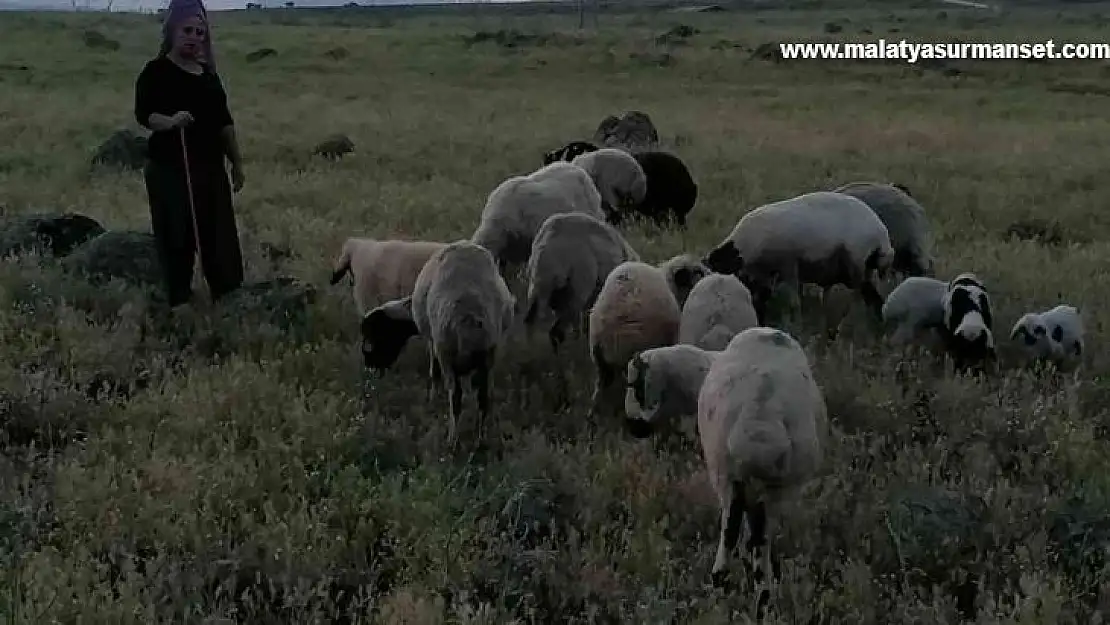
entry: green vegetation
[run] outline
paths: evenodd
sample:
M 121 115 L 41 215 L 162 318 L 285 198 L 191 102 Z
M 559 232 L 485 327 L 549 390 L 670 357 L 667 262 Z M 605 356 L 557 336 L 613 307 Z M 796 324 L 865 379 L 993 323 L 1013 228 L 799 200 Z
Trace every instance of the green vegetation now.
M 593 374 L 582 337 L 556 361 L 542 333 L 507 347 L 493 376 L 493 416 L 482 453 L 444 450 L 446 396 L 426 397 L 424 343 L 414 341 L 391 373 L 364 392 L 351 287 L 326 285 L 332 259 L 347 235 L 455 240 L 471 234 L 487 194 L 505 177 L 537 168 L 543 151 L 591 134 L 603 116 L 634 108 L 650 114 L 666 146 L 685 158 L 701 188 L 686 234 L 631 226 L 628 239 L 649 262 L 715 245 L 746 210 L 765 202 L 861 179 L 901 181 L 924 204 L 937 231 L 938 275 L 976 271 L 992 291 L 1001 342 L 1020 313 L 1066 300 L 1082 307 L 1090 331 L 1087 367 L 1077 376 L 1042 380 L 1021 370 L 1007 349 L 1002 373 L 986 382 L 952 378 L 923 360 L 900 361 L 868 327 L 858 304 L 831 344 L 809 322 L 787 328 L 808 347 L 837 428 L 826 471 L 788 515 L 777 543 L 785 560 L 769 623 L 959 623 L 956 602 L 973 596 L 977 623 L 1095 624 L 1110 607 L 1103 555 L 1110 540 L 1110 424 L 1103 329 L 1110 323 L 1110 193 L 1106 177 L 1106 61 L 958 61 L 919 67 L 897 62 L 775 62 L 752 56 L 762 43 L 803 40 L 1105 41 L 1109 20 L 1097 5 L 1061 14 L 1054 8 L 993 12 L 949 7 L 601 15 L 601 30 L 576 31 L 576 16 L 378 11 L 263 11 L 213 14 L 218 58 L 239 128 L 248 180 L 236 203 L 252 280 L 288 275 L 317 286 L 316 298 L 288 332 L 272 320 L 221 318 L 202 303 L 171 327 L 151 325 L 143 290 L 119 283 L 97 288 L 72 277 L 50 259 L 26 257 L 0 263 L 0 434 L 0 616 L 14 623 L 271 623 L 744 622 L 754 595 L 707 586 L 720 520 L 690 422 L 652 443 L 632 440 L 618 419 L 592 426 L 585 418 Z M 92 150 L 116 129 L 130 127 L 133 79 L 158 46 L 154 16 L 8 14 L 0 25 L 0 203 L 7 213 L 79 210 L 113 229 L 147 230 L 149 220 L 141 174 L 88 169 Z M 355 151 L 336 161 L 313 156 L 313 146 L 339 132 L 353 139 Z M 91 402 L 82 389 L 102 377 L 144 387 Z M 571 405 L 560 407 L 555 370 L 570 372 Z M 688 36 L 658 38 L 682 23 L 694 29 Z

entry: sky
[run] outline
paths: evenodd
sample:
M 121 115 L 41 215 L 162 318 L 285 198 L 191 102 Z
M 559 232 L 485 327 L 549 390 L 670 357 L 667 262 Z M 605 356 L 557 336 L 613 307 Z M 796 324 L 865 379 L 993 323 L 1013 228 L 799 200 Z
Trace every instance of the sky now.
M 71 0 L 0 0 L 0 9 L 43 10 L 71 10 Z M 154 11 L 164 3 L 159 0 L 113 0 L 112 11 Z M 210 10 L 242 9 L 248 0 L 205 0 L 205 6 Z M 355 0 L 365 5 L 380 4 L 405 4 L 410 2 L 457 2 L 469 0 Z M 302 6 L 339 6 L 344 4 L 349 0 L 295 0 L 296 4 Z M 83 8 L 102 9 L 107 6 L 108 0 L 77 0 L 78 6 Z M 281 6 L 285 0 L 252 0 L 259 1 L 265 6 Z

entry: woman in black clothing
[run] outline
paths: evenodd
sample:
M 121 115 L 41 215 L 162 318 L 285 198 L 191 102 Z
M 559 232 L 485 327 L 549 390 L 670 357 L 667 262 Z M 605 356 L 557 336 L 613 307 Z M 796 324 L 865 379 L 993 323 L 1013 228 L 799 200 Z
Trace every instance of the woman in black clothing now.
M 153 233 L 157 241 L 170 307 L 175 307 L 191 299 L 193 266 L 198 244 L 202 268 L 213 302 L 241 285 L 245 276 L 231 192 L 240 190 L 244 181 L 241 159 L 225 92 L 215 68 L 205 10 L 199 0 L 176 0 L 169 5 L 163 29 L 163 43 L 159 55 L 147 63 L 136 80 L 135 115 L 138 123 L 152 131 L 148 144 L 148 157 L 144 171 Z M 231 162 L 231 184 L 225 166 L 225 157 Z

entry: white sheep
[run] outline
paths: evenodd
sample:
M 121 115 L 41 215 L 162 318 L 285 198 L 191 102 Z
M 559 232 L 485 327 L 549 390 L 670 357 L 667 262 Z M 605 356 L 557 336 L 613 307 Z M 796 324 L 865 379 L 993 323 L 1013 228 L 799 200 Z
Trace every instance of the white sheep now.
M 952 279 L 948 284 L 942 300 L 944 315 L 944 337 L 947 343 L 947 349 L 952 356 L 957 369 L 967 369 L 974 365 L 980 365 L 995 358 L 995 341 L 993 335 L 993 315 L 989 295 L 982 281 L 973 273 L 965 272 Z
M 643 350 L 671 345 L 677 341 L 680 323 L 680 306 L 662 270 L 640 261 L 626 261 L 615 268 L 608 274 L 589 316 L 588 334 L 591 358 L 595 368 L 595 386 L 591 400 L 591 415 L 599 414 L 602 404 L 619 372 L 623 371 L 634 354 Z
M 344 276 L 351 275 L 353 284 L 352 295 L 359 315 L 363 316 L 370 310 L 385 302 L 402 298 L 412 293 L 416 279 L 427 260 L 437 251 L 445 247 L 445 243 L 428 241 L 378 240 L 370 238 L 353 237 L 345 240 L 333 267 L 330 284 L 338 284 Z
M 888 294 L 882 309 L 882 314 L 884 323 L 895 328 L 890 340 L 893 345 L 905 345 L 930 333 L 943 331 L 945 318 L 944 299 L 948 286 L 945 282 L 930 277 L 912 276 L 904 280 Z
M 712 574 L 716 584 L 725 581 L 727 563 L 739 540 L 743 516 L 747 513 L 750 535 L 746 547 L 758 563 L 757 550 L 763 549 L 766 564 L 770 564 L 769 537 L 773 537 L 783 501 L 799 493 L 804 484 L 816 475 L 823 460 L 827 435 L 827 410 L 822 391 L 816 383 L 806 353 L 794 338 L 783 331 L 766 327 L 754 327 L 737 334 L 711 365 L 698 394 L 698 427 L 709 478 L 718 497 L 721 513 L 721 531 Z M 767 599 L 762 594 L 760 604 Z
M 1019 343 L 1025 352 L 1038 359 L 1048 360 L 1067 368 L 1077 364 L 1083 355 L 1085 329 L 1079 309 L 1075 306 L 1060 304 L 1046 311 L 1025 313 L 1015 324 L 1010 334 L 1010 339 Z
M 746 328 L 756 326 L 758 322 L 749 291 L 735 276 L 726 274 L 712 274 L 703 278 L 694 286 L 682 308 L 681 316 L 679 342 L 696 346 L 704 350 L 720 351 L 724 349 L 735 335 Z
M 512 324 L 515 300 L 499 272 L 493 257 L 485 248 L 467 241 L 456 241 L 435 253 L 420 272 L 412 294 L 408 297 L 390 302 L 370 312 L 363 320 L 363 354 L 368 367 L 387 367 L 392 364 L 409 338 L 417 333 L 430 339 L 429 391 L 433 390 L 446 372 L 446 387 L 449 393 L 449 423 L 448 444 L 453 447 L 457 441 L 457 422 L 462 410 L 462 377 L 469 375 L 476 396 L 479 415 L 479 434 L 489 410 L 489 374 L 494 364 L 498 348 L 505 338 Z
M 640 257 L 617 230 L 602 220 L 580 213 L 564 213 L 551 216 L 543 224 L 536 235 L 527 264 L 528 285 L 525 323 L 530 326 L 535 323 L 540 312 L 549 309 L 555 313 L 555 320 L 548 333 L 552 348 L 557 351 L 559 344 L 565 340 L 567 327 L 581 328 L 584 314 L 595 302 L 607 275 L 618 265 L 629 260 L 639 261 Z
M 698 395 L 709 368 L 722 351 L 706 350 L 690 344 L 677 344 L 645 350 L 633 356 L 626 367 L 625 379 L 626 383 L 625 404 L 626 424 L 630 432 L 639 439 L 651 434 L 653 429 L 676 418 L 696 415 Z
M 800 305 L 802 284 L 809 283 L 822 287 L 826 295 L 836 285 L 840 284 L 857 291 L 876 317 L 880 317 L 883 300 L 879 293 L 878 280 L 884 278 L 890 267 L 894 254 L 886 226 L 864 202 L 849 195 L 826 191 L 817 191 L 757 207 L 742 217 L 727 238 L 707 255 L 704 262 L 712 271 L 737 275 L 751 291 L 754 305 L 761 324 L 766 324 L 766 303 L 778 282 L 789 284 Z
M 643 202 L 647 193 L 647 178 L 642 166 L 629 152 L 616 148 L 602 148 L 597 150 L 578 155 L 570 162 L 585 170 L 589 174 L 601 196 L 602 208 L 608 221 L 613 224 L 619 224 L 622 219 L 622 210 L 633 209 Z
M 480 222 L 470 240 L 487 249 L 493 256 L 503 274 L 509 266 L 521 266 L 527 261 L 536 234 L 546 219 L 552 215 L 563 213 L 582 213 L 604 220 L 605 216 L 601 208 L 601 197 L 589 175 L 580 167 L 562 160 L 546 165 L 526 176 L 513 176 L 500 183 L 489 195 L 480 217 Z
M 891 269 L 906 276 L 933 276 L 935 261 L 931 253 L 931 229 L 925 210 L 908 192 L 904 186 L 874 182 L 852 182 L 835 189 L 836 192 L 848 194 L 866 203 L 886 226 L 895 252 Z

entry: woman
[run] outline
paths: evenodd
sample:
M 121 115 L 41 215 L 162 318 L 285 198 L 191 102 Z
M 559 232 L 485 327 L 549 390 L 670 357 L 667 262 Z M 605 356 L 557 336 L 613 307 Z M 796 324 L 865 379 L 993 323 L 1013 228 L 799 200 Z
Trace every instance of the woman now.
M 202 269 L 213 301 L 241 286 L 245 275 L 225 158 L 230 161 L 233 189 L 239 192 L 244 182 L 242 164 L 226 95 L 215 68 L 206 12 L 199 0 L 174 0 L 169 6 L 163 28 L 163 42 L 158 56 L 146 64 L 135 82 L 135 115 L 138 123 L 152 131 L 148 144 L 148 157 L 144 171 L 153 233 L 157 241 L 170 308 L 188 302 L 192 296 L 193 255 L 199 251 Z

